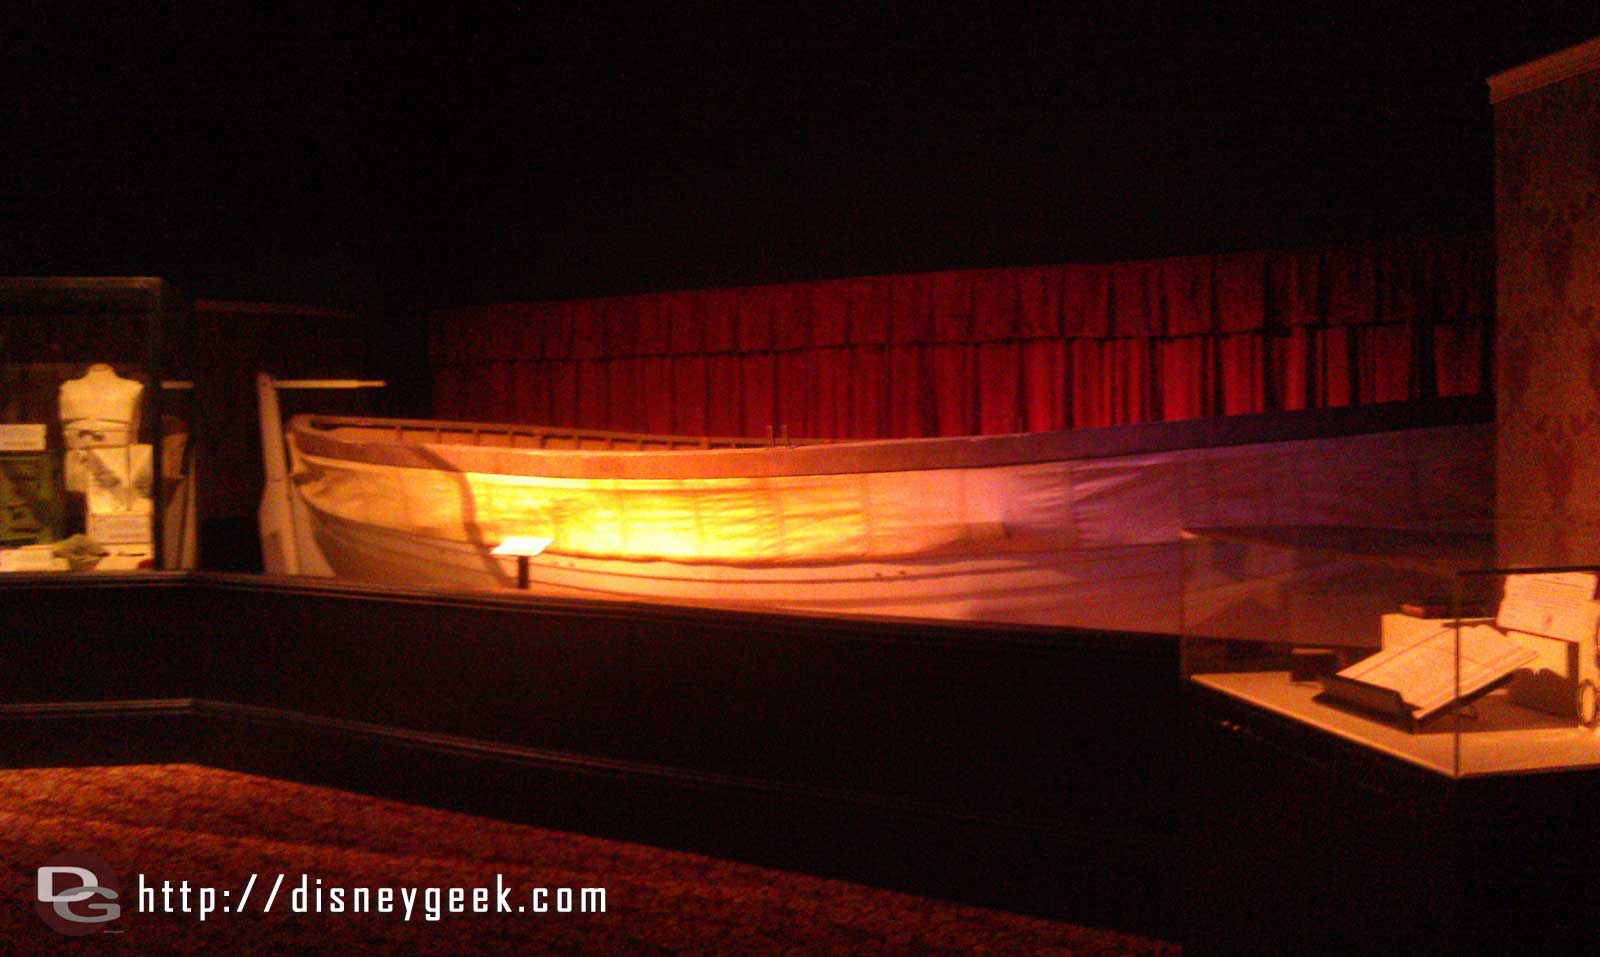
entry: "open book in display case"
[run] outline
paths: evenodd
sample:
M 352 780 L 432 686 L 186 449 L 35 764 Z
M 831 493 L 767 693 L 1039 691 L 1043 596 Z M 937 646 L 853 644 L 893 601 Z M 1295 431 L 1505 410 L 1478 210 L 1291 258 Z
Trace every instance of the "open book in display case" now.
M 1184 535 L 1182 668 L 1187 679 L 1204 688 L 1379 753 L 1449 777 L 1600 767 L 1597 634 L 1599 567 L 1495 567 L 1488 533 L 1303 526 L 1189 529 Z

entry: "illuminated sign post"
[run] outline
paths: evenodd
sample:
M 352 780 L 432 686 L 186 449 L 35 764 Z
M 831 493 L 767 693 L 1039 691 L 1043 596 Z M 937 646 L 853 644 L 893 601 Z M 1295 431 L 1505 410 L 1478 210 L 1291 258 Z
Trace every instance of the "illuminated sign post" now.
M 546 537 L 513 536 L 507 538 L 492 550 L 491 554 L 515 556 L 517 560 L 517 587 L 524 590 L 528 589 L 530 577 L 530 559 L 539 555 L 552 543 L 553 539 Z

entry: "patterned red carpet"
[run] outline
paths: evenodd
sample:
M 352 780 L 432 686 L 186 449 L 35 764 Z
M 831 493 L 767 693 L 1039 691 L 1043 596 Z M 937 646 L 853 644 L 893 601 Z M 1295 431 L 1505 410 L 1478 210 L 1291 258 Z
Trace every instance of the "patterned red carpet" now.
M 0 862 L 5 884 L 0 913 L 0 954 L 626 954 L 932 954 L 1131 955 L 1179 954 L 1174 944 L 633 844 L 563 833 L 195 766 L 173 765 L 0 771 Z M 33 904 L 38 868 L 65 851 L 88 852 L 104 860 L 120 877 L 122 914 L 101 932 L 73 939 L 48 928 Z M 148 903 L 165 907 L 159 885 L 171 881 L 170 906 L 181 907 L 180 881 L 190 884 L 189 914 L 140 913 L 135 877 L 158 889 Z M 564 888 L 605 887 L 605 913 L 581 913 L 581 897 L 573 895 L 571 912 L 558 912 Z M 391 914 L 351 914 L 358 888 L 365 888 L 369 908 L 383 905 L 379 888 L 395 888 Z M 201 887 L 215 888 L 214 911 L 200 921 Z M 472 913 L 501 906 L 497 877 L 509 891 L 510 913 Z M 97 898 L 58 906 L 92 917 Z M 69 898 L 79 881 L 65 875 L 51 890 Z M 294 905 L 315 906 L 319 879 L 323 913 L 294 913 Z M 462 887 L 461 913 L 451 913 L 450 887 Z M 285 875 L 269 914 L 263 908 L 279 874 Z M 236 905 L 253 873 L 256 877 L 242 911 Z M 343 891 L 344 912 L 332 912 L 335 890 Z M 414 889 L 408 921 L 405 892 Z

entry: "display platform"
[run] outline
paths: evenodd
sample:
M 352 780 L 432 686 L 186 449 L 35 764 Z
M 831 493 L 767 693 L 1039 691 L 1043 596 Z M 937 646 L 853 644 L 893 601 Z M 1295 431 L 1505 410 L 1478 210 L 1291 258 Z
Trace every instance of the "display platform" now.
M 1180 814 L 1177 649 L 1171 637 L 774 614 L 757 611 L 539 599 L 520 594 L 390 589 L 320 580 L 206 573 L 0 575 L 0 608 L 8 619 L 0 653 L 0 760 L 13 765 L 193 762 L 838 876 L 937 896 L 1175 937 Z
M 1577 953 L 1600 920 L 1600 901 L 1593 896 L 1593 796 L 1600 788 L 1600 743 L 1595 704 L 1600 573 L 1590 568 L 1492 568 L 1488 536 L 1468 531 L 1296 527 L 1197 529 L 1186 532 L 1183 658 L 1188 698 L 1186 763 L 1192 827 L 1185 844 L 1185 951 L 1192 954 Z
M 1600 569 L 1585 567 L 1495 568 L 1487 564 L 1492 540 L 1487 535 L 1424 530 L 1327 527 L 1189 529 L 1185 534 L 1183 672 L 1191 681 L 1393 757 L 1454 777 L 1600 767 Z
M 1515 704 L 1504 690 L 1476 699 L 1470 713 L 1444 716 L 1417 734 L 1322 701 L 1322 686 L 1315 682 L 1294 681 L 1288 671 L 1200 674 L 1195 683 L 1373 750 L 1441 774 L 1453 776 L 1457 767 L 1470 767 L 1469 775 L 1486 775 L 1543 770 L 1551 767 L 1600 766 L 1600 737 L 1590 728 Z
M 1381 749 L 1363 735 L 1339 735 L 1248 696 L 1238 684 L 1226 691 L 1197 680 L 1189 688 L 1185 723 L 1187 826 L 1184 839 L 1184 946 L 1186 955 L 1329 955 L 1374 954 L 1484 955 L 1588 953 L 1593 927 L 1600 926 L 1600 901 L 1593 893 L 1594 795 L 1600 792 L 1600 772 L 1592 768 L 1551 773 L 1496 773 L 1454 777 L 1433 766 Z M 1392 744 L 1406 733 L 1395 728 Z

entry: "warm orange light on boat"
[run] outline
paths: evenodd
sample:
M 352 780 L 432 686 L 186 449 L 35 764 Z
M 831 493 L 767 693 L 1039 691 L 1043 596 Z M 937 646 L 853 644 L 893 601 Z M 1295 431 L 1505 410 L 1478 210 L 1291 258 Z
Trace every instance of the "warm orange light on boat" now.
M 306 454 L 295 448 L 295 481 L 299 495 L 315 510 L 349 521 L 404 530 L 414 535 L 457 542 L 490 544 L 516 537 L 547 537 L 551 554 L 619 559 L 715 562 L 808 562 L 884 558 L 931 553 L 952 548 L 993 548 L 1003 537 L 1004 490 L 977 472 L 901 472 L 678 479 L 583 479 L 452 471 L 375 464 Z M 1025 466 L 1024 471 L 1060 466 Z

